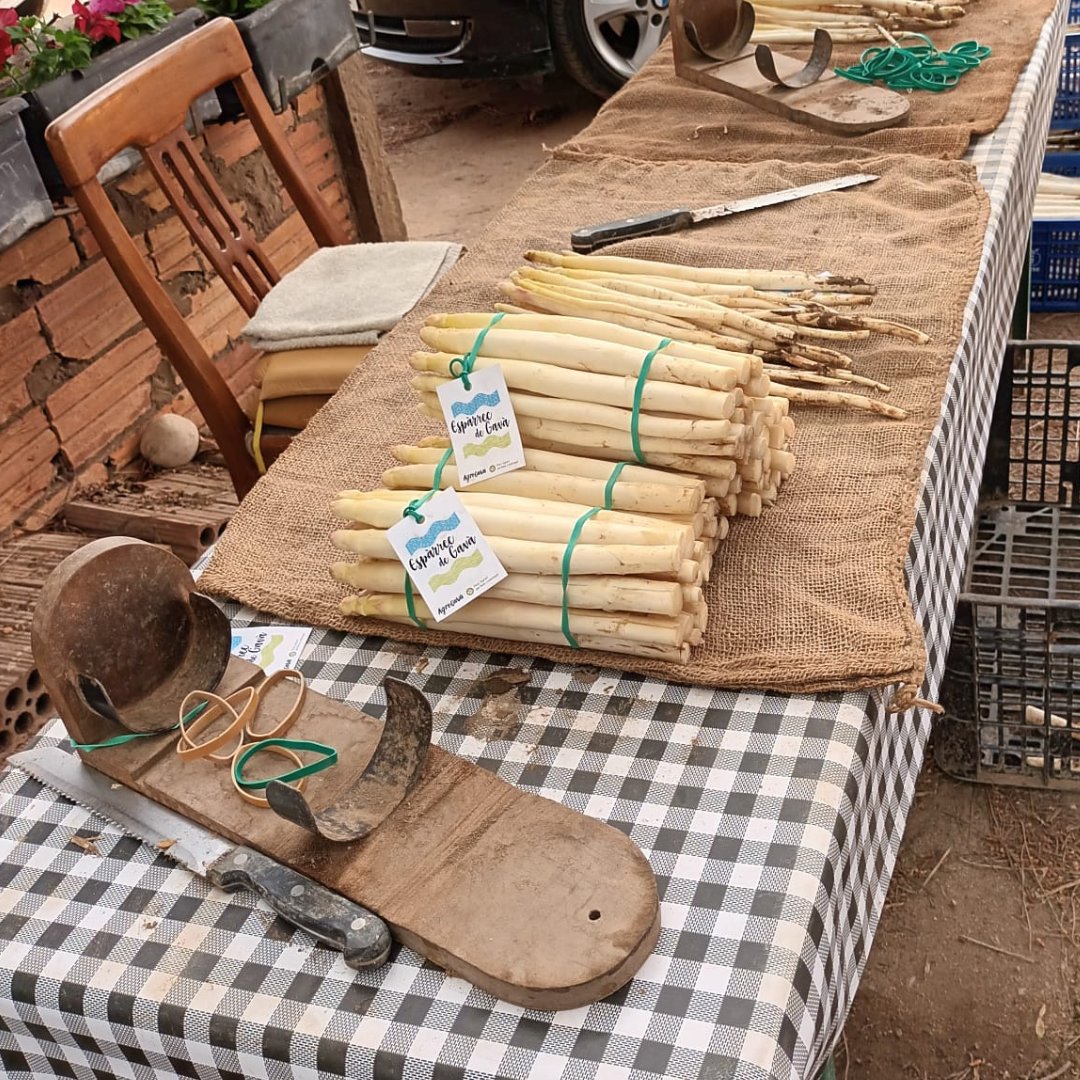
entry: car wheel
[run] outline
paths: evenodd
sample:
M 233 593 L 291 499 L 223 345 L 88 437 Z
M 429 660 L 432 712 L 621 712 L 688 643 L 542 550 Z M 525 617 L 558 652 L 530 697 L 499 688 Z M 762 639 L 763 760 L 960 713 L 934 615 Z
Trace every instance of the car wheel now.
M 668 30 L 668 0 L 549 0 L 549 14 L 553 44 L 561 65 L 579 84 L 600 97 L 608 97 L 634 74 L 659 45 Z

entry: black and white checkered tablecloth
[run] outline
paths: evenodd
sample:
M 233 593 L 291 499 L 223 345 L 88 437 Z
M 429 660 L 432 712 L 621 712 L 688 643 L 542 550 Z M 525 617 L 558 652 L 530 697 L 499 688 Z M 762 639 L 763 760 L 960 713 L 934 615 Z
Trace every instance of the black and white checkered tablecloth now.
M 246 894 L 226 896 L 13 770 L 0 779 L 0 1061 L 5 1076 L 299 1078 L 333 1076 L 451 1080 L 490 1077 L 505 1080 L 753 1080 L 813 1077 L 823 1063 L 847 1014 L 879 918 L 929 732 L 928 714 L 886 715 L 881 692 L 799 698 L 685 688 L 606 671 L 594 674 L 534 661 L 522 728 L 512 741 L 481 742 L 465 733 L 464 718 L 479 704 L 461 696 L 475 679 L 510 658 L 460 650 L 416 649 L 316 630 L 302 666 L 316 690 L 379 712 L 384 675 L 406 677 L 427 694 L 435 709 L 438 744 L 523 787 L 623 829 L 647 853 L 660 885 L 663 928 L 657 950 L 627 987 L 601 1004 L 547 1015 L 505 1005 L 400 948 L 380 972 L 358 975 Z M 929 645 L 931 699 L 941 678 L 1000 362 L 1016 290 L 1060 56 L 1065 6 L 1059 5 L 1015 94 L 1007 120 L 970 153 L 994 204 L 980 274 L 967 309 L 965 331 L 932 441 L 908 566 L 911 593 Z M 68 843 L 74 833 L 101 836 L 96 857 Z

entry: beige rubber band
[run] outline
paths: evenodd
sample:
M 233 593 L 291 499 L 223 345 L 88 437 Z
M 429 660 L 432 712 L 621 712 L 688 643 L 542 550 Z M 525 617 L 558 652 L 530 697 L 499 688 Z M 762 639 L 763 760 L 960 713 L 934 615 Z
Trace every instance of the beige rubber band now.
M 180 736 L 175 749 L 180 758 L 186 761 L 209 757 L 218 762 L 231 762 L 236 750 L 225 756 L 213 754 L 239 735 L 242 746 L 244 728 L 258 700 L 254 688 L 248 687 L 237 691 L 225 698 L 207 691 L 194 690 L 184 697 L 179 710 L 180 718 L 179 722 Z M 226 729 L 202 743 L 194 743 L 193 738 L 221 717 L 227 711 L 234 718 Z M 189 712 L 189 703 L 194 699 L 200 699 L 209 705 L 201 714 L 186 725 L 183 718 Z M 231 700 L 245 693 L 247 698 L 239 714 Z
M 256 691 L 260 706 L 267 691 L 283 681 L 294 681 L 298 683 L 297 697 L 290 710 L 280 722 L 270 730 L 265 732 L 256 732 L 253 728 L 259 709 L 258 705 L 253 714 L 247 719 L 244 730 L 245 737 L 252 742 L 258 742 L 263 740 L 282 736 L 295 722 L 300 716 L 306 696 L 306 679 L 301 672 L 291 669 L 283 669 L 266 678 L 258 687 Z
M 234 768 L 230 768 L 230 774 L 236 792 L 248 803 L 261 808 L 269 808 L 268 800 L 264 796 L 255 794 L 243 788 L 238 784 Z M 268 746 L 261 752 L 275 754 L 289 760 L 299 768 L 303 767 L 304 763 L 297 753 L 287 748 L 275 746 Z M 297 791 L 303 791 L 307 778 L 303 777 L 293 785 Z M 237 754 L 241 752 L 239 748 L 233 756 L 234 761 Z M 248 749 L 247 744 L 241 749 Z

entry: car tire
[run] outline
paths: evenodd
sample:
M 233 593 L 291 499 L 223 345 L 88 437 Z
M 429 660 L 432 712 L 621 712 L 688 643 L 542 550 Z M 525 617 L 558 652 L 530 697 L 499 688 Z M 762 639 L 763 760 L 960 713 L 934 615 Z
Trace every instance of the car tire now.
M 623 85 L 626 79 L 607 64 L 590 40 L 585 22 L 581 0 L 549 0 L 549 20 L 552 43 L 559 65 L 580 85 L 599 98 L 607 98 Z

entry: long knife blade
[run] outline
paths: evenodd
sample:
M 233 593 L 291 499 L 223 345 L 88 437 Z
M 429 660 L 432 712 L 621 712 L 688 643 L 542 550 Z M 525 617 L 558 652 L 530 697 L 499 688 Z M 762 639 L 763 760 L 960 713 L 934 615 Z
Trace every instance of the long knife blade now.
M 695 224 L 700 222 L 797 200 L 818 194 L 839 190 L 872 182 L 878 179 L 878 175 L 868 174 L 852 174 L 846 176 L 720 204 L 691 211 L 692 220 Z
M 880 177 L 872 174 L 853 174 L 812 184 L 719 204 L 694 210 L 683 208 L 661 211 L 579 229 L 571 234 L 571 246 L 576 253 L 588 253 L 612 243 L 640 237 L 674 233 L 701 222 L 800 199 L 810 196 L 872 182 Z
M 69 799 L 228 892 L 247 887 L 259 893 L 283 919 L 313 935 L 320 942 L 343 953 L 347 964 L 357 970 L 379 967 L 389 955 L 391 940 L 387 925 L 373 913 L 254 850 L 231 843 L 185 817 L 121 785 L 117 785 L 73 755 L 56 746 L 40 746 L 12 756 L 8 761 L 53 791 Z

